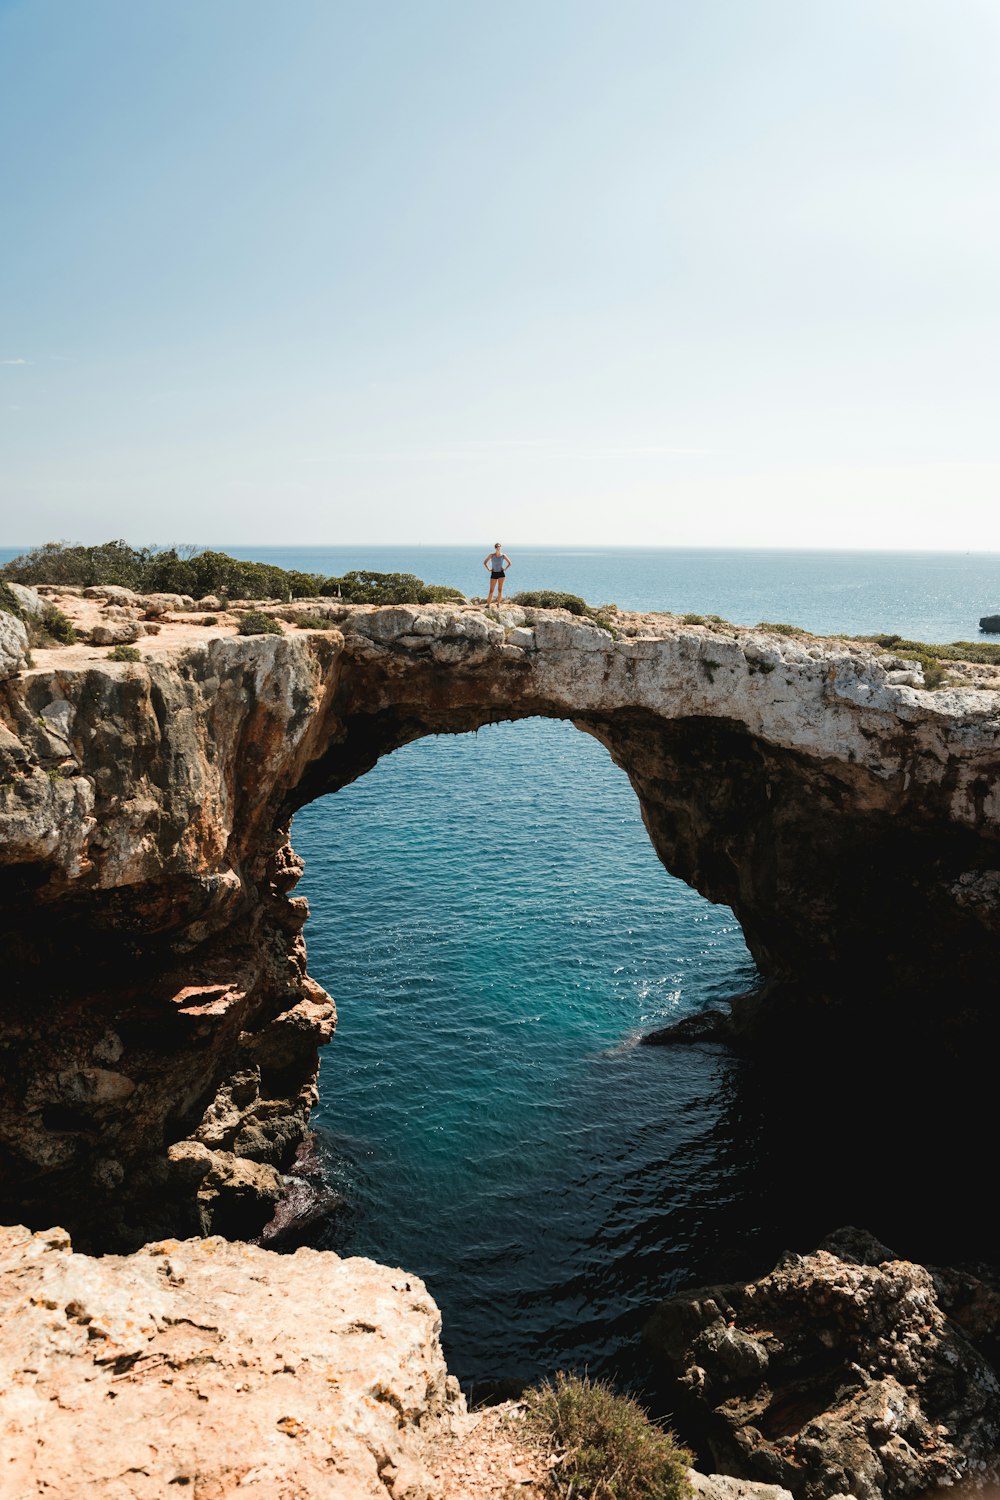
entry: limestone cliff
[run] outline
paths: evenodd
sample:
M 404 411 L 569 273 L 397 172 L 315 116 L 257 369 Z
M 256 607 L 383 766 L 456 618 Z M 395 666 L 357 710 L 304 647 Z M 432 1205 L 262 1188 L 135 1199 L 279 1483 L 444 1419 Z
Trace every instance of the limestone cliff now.
M 430 1500 L 440 1494 L 422 1460 L 426 1442 L 462 1415 L 465 1404 L 442 1359 L 438 1310 L 419 1279 L 368 1261 L 304 1249 L 289 1258 L 219 1239 L 154 1244 L 132 1256 L 94 1259 L 73 1252 L 64 1231 L 35 1233 L 15 1228 L 0 1230 L 0 1500 L 48 1495 L 65 1500 L 153 1500 L 176 1491 L 214 1500 L 233 1494 L 270 1500 Z
M 993 1021 L 1000 906 L 1000 692 L 984 680 L 932 694 L 919 689 L 919 668 L 847 643 L 683 623 L 667 616 L 616 616 L 613 632 L 555 612 L 446 606 L 374 608 L 323 605 L 330 629 L 283 628 L 282 636 L 238 637 L 232 615 L 204 627 L 163 601 L 61 597 L 91 641 L 45 652 L 0 685 L 0 938 L 6 983 L 0 1005 L 0 1189 L 5 1217 L 40 1227 L 65 1222 L 83 1247 L 125 1247 L 165 1233 L 254 1234 L 270 1211 L 314 1100 L 317 1048 L 333 1030 L 333 1002 L 308 978 L 302 932 L 307 906 L 291 894 L 301 869 L 287 839 L 294 810 L 366 772 L 380 756 L 411 739 L 534 715 L 566 718 L 601 740 L 632 779 L 653 844 L 667 868 L 736 911 L 767 987 L 739 1016 L 749 1035 L 775 1017 L 807 1037 L 834 1010 L 892 1024 L 901 1012 L 957 1049 L 982 1047 Z M 142 662 L 114 662 L 97 642 L 122 631 L 141 642 Z M 946 1024 L 919 997 L 959 984 L 964 1005 Z

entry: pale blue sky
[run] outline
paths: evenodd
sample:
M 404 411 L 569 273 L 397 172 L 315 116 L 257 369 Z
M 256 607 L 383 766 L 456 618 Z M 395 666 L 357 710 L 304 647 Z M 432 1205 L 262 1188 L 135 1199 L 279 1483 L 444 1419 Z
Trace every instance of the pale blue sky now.
M 253 543 L 510 542 L 1000 548 L 1000 89 L 1000 4 L 988 0 L 357 0 L 0 0 L 0 288 L 0 543 L 65 538 Z

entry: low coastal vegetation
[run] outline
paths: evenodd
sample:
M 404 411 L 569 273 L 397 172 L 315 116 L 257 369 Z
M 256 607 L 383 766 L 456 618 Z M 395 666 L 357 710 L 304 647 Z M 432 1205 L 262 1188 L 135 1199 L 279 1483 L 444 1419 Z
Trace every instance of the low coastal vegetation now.
M 925 689 L 933 689 L 948 685 L 947 664 L 951 662 L 967 662 L 975 664 L 1000 666 L 1000 648 L 999 644 L 960 641 L 946 644 L 938 644 L 907 640 L 894 633 L 852 638 L 863 644 L 870 644 L 891 652 L 901 659 L 917 661 L 922 669 Z
M 587 603 L 583 598 L 574 594 L 555 590 L 521 591 L 508 601 L 522 607 L 552 609 L 562 609 L 574 615 L 592 620 L 616 638 L 619 632 L 613 616 L 618 613 L 618 604 L 606 603 L 595 608 Z
M 274 616 L 259 610 L 249 610 L 240 616 L 238 626 L 238 633 L 243 636 L 266 634 L 283 635 L 282 627 Z
M 0 611 L 11 614 L 20 619 L 27 629 L 29 646 L 43 647 L 55 644 L 70 645 L 77 639 L 75 627 L 67 615 L 52 603 L 44 602 L 40 613 L 27 613 L 7 583 L 0 577 Z
M 426 583 L 412 574 L 353 570 L 339 577 L 286 569 L 270 564 L 238 559 L 219 551 L 193 549 L 185 557 L 177 549 L 135 548 L 121 539 L 91 546 L 52 541 L 27 552 L 0 567 L 0 583 L 5 580 L 31 585 L 46 584 L 85 587 L 112 585 L 127 587 L 139 593 L 175 593 L 198 599 L 210 596 L 246 599 L 286 599 L 328 596 L 354 603 L 393 604 L 462 601 L 465 597 L 458 589 Z
M 784 622 L 772 622 L 762 621 L 754 628 L 758 630 L 787 637 L 804 636 L 811 636 L 812 633 L 801 628 Z
M 521 592 L 513 596 L 510 602 L 522 606 L 551 609 L 562 609 L 578 616 L 593 616 L 595 611 L 583 598 L 574 594 L 555 590 L 537 590 Z
M 119 644 L 112 648 L 107 655 L 110 660 L 120 662 L 138 662 L 142 660 L 141 652 L 134 646 L 126 644 Z
M 631 1398 L 619 1394 L 603 1382 L 559 1372 L 556 1377 L 525 1393 L 525 1419 L 535 1440 L 552 1461 L 544 1492 L 554 1500 L 663 1500 L 686 1500 L 693 1492 L 686 1472 L 693 1459 L 671 1434 L 652 1423 L 641 1406 Z
M 938 661 L 961 661 L 982 664 L 1000 665 L 1000 644 L 961 641 L 944 644 L 929 643 L 909 640 L 894 634 L 851 637 L 861 643 L 873 644 L 898 656 L 913 659 L 925 658 Z
M 304 610 L 289 610 L 280 615 L 286 622 L 302 629 L 319 630 L 329 630 L 335 628 L 335 621 L 326 615 Z

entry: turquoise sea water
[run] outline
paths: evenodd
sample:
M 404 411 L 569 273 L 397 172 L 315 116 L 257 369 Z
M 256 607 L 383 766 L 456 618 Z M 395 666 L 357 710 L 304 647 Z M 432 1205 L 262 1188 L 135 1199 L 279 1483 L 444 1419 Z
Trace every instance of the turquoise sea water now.
M 798 1116 L 775 1124 L 773 1082 L 762 1097 L 751 1070 L 714 1048 L 648 1049 L 633 1045 L 640 1034 L 752 986 L 756 974 L 731 911 L 710 905 L 663 869 L 649 845 L 629 783 L 599 744 L 569 725 L 535 720 L 415 743 L 395 752 L 354 785 L 299 812 L 292 840 L 305 859 L 310 971 L 338 1000 L 340 1027 L 324 1058 L 316 1117 L 330 1174 L 348 1204 L 325 1241 L 343 1253 L 370 1254 L 423 1276 L 442 1308 L 448 1362 L 466 1384 L 575 1366 L 632 1378 L 636 1336 L 653 1302 L 689 1279 L 736 1273 L 793 1244 L 803 1248 L 840 1222 L 861 1222 L 912 1254 L 906 1195 L 854 1168 L 837 1141 L 826 1159 L 815 1127 Z M 979 615 L 1000 610 L 1000 556 L 522 549 L 504 542 L 515 563 L 509 589 L 549 586 L 632 607 L 717 613 L 740 623 L 788 619 L 819 632 L 883 630 L 929 640 L 976 639 Z M 482 549 L 225 549 L 315 571 L 404 570 L 474 592 L 483 588 Z M 877 1134 L 877 1102 L 865 1100 L 866 1119 Z
M 648 842 L 629 783 L 600 745 L 566 724 L 532 721 L 407 745 L 353 785 L 298 814 L 292 839 L 306 860 L 311 972 L 336 995 L 342 1020 L 324 1062 L 318 1116 L 334 1179 L 351 1206 L 328 1243 L 403 1265 L 424 1277 L 442 1307 L 448 1361 L 465 1383 L 532 1375 L 569 1365 L 636 1378 L 636 1338 L 652 1302 L 694 1277 L 728 1274 L 853 1219 L 906 1234 L 884 1189 L 831 1169 L 828 1190 L 814 1194 L 744 1068 L 717 1049 L 657 1050 L 634 1046 L 637 1035 L 752 986 L 756 974 L 731 911 L 712 906 L 662 869 Z M 881 629 L 938 640 L 975 636 L 978 617 L 1000 601 L 999 557 L 519 551 L 510 546 L 520 586 L 566 587 L 596 602 L 714 612 L 744 622 L 791 619 L 817 631 Z M 275 555 L 275 561 L 342 572 L 355 565 L 410 572 L 475 590 L 479 558 L 440 549 Z

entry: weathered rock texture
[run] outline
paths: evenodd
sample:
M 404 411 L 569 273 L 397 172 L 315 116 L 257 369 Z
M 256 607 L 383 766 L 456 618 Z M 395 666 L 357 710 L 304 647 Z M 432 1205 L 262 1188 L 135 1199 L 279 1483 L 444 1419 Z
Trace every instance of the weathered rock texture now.
M 962 1482 L 996 1480 L 1000 1463 L 1000 1388 L 993 1370 L 961 1327 L 945 1313 L 946 1291 L 925 1268 L 897 1258 L 867 1234 L 845 1229 L 811 1255 L 786 1255 L 770 1274 L 750 1283 L 708 1287 L 675 1297 L 661 1305 L 646 1331 L 650 1349 L 686 1390 L 690 1410 L 700 1422 L 712 1460 L 726 1472 L 785 1486 L 801 1500 L 849 1494 L 863 1500 L 924 1494 Z
M 211 1500 L 231 1495 L 290 1500 L 434 1500 L 435 1488 L 422 1459 L 430 1438 L 466 1406 L 440 1352 L 438 1310 L 420 1281 L 401 1271 L 305 1248 L 288 1257 L 218 1239 L 156 1243 L 131 1256 L 94 1259 L 73 1252 L 63 1230 L 0 1229 L 0 1497 L 58 1496 L 60 1500 L 157 1500 L 176 1491 Z
M 555 612 L 444 607 L 353 608 L 325 605 L 331 628 L 240 639 L 231 615 L 208 630 L 164 605 L 141 664 L 114 663 L 94 643 L 37 653 L 34 667 L 0 684 L 0 953 L 5 980 L 0 1006 L 0 1199 L 4 1216 L 38 1226 L 64 1221 L 83 1246 L 124 1247 L 169 1232 L 255 1234 L 270 1214 L 314 1099 L 317 1048 L 333 1029 L 333 1003 L 307 976 L 302 932 L 307 904 L 291 894 L 301 867 L 287 840 L 294 810 L 366 772 L 380 756 L 417 737 L 533 715 L 566 718 L 604 743 L 632 780 L 653 845 L 669 869 L 736 912 L 766 982 L 764 997 L 737 1011 L 748 1036 L 772 1018 L 808 1039 L 835 1012 L 875 1033 L 932 1028 L 935 1047 L 983 1051 L 994 1032 L 1000 916 L 1000 693 L 977 686 L 931 694 L 911 688 L 912 666 L 841 643 L 683 624 L 668 617 L 616 616 L 616 634 Z M 91 636 L 115 600 L 55 597 Z M 931 1004 L 943 985 L 961 988 L 962 1006 Z

